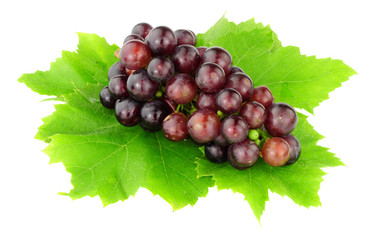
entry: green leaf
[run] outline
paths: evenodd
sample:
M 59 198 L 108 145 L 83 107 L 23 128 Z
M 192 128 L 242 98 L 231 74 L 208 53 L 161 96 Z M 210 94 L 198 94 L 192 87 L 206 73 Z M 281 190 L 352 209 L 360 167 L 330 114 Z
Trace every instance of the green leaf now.
M 199 177 L 206 176 L 213 176 L 218 189 L 231 189 L 235 192 L 241 193 L 245 196 L 245 200 L 248 201 L 254 213 L 259 220 L 265 208 L 265 202 L 268 201 L 268 189 L 283 196 L 287 195 L 295 202 L 300 205 L 307 207 L 312 206 L 320 206 L 320 202 L 318 192 L 320 184 L 323 180 L 322 177 L 325 173 L 320 169 L 324 167 L 331 167 L 343 165 L 332 153 L 328 152 L 328 149 L 317 145 L 318 140 L 322 139 L 321 135 L 317 133 L 307 121 L 306 116 L 302 114 L 298 114 L 299 118 L 299 122 L 297 127 L 293 133 L 299 140 L 302 146 L 301 156 L 295 164 L 285 167 L 272 167 L 268 165 L 260 158 L 254 166 L 246 170 L 239 171 L 231 167 L 229 163 L 219 164 L 212 163 L 204 157 L 197 158 L 198 165 L 197 169 Z
M 224 19 L 220 19 L 218 23 L 205 33 L 200 35 L 201 39 L 199 43 L 208 46 L 221 46 L 228 50 L 233 58 L 233 64 L 242 68 L 253 80 L 255 86 L 265 85 L 270 88 L 277 102 L 286 102 L 297 108 L 302 108 L 312 113 L 314 108 L 322 101 L 328 98 L 328 93 L 338 87 L 352 75 L 356 72 L 340 60 L 324 59 L 318 59 L 301 55 L 297 47 L 282 47 L 279 43 L 274 44 L 276 34 L 267 27 L 263 27 L 250 21 L 236 25 Z M 272 167 L 268 165 L 260 158 L 255 166 L 247 170 L 241 171 L 236 170 L 227 163 L 218 165 L 210 162 L 203 156 L 197 159 L 198 166 L 197 170 L 199 176 L 212 176 L 218 189 L 231 189 L 244 195 L 255 215 L 259 220 L 265 208 L 265 204 L 268 199 L 268 190 L 275 192 L 283 196 L 288 196 L 298 204 L 306 207 L 313 206 L 320 206 L 318 192 L 324 173 L 320 168 L 339 166 L 344 164 L 326 149 L 316 144 L 323 137 L 316 132 L 308 122 L 305 115 L 299 113 L 299 122 L 293 133 L 300 140 L 302 147 L 302 153 L 297 163 L 287 167 Z M 248 31 L 237 30 L 249 23 L 253 27 L 247 27 Z M 226 33 L 224 29 L 229 29 Z
M 328 98 L 328 93 L 341 86 L 341 83 L 349 79 L 351 75 L 355 74 L 355 71 L 340 60 L 333 60 L 329 58 L 323 59 L 318 59 L 313 56 L 308 57 L 300 54 L 299 48 L 290 46 L 282 47 L 278 43 L 276 49 L 274 43 L 275 33 L 271 31 L 269 27 L 262 27 L 262 25 L 256 24 L 251 19 L 247 22 L 239 24 L 237 29 L 234 23 L 229 22 L 225 19 L 222 19 L 204 34 L 198 35 L 201 37 L 199 44 L 209 46 L 220 46 L 228 50 L 231 54 L 233 58 L 233 64 L 240 67 L 252 78 L 255 86 L 266 85 L 273 93 L 276 101 L 281 102 L 285 102 L 297 108 L 302 108 L 313 114 L 313 108 L 319 105 L 319 103 Z M 241 30 L 245 25 L 248 31 Z M 228 29 L 227 33 L 224 29 Z M 221 33 L 225 34 L 220 36 Z
M 36 137 L 50 145 L 43 151 L 51 157 L 51 163 L 62 162 L 71 176 L 72 190 L 65 194 L 75 199 L 87 196 L 99 196 L 105 206 L 125 199 L 135 194 L 140 187 L 148 188 L 152 193 L 159 195 L 172 205 L 173 209 L 179 209 L 189 204 L 194 205 L 199 197 L 205 197 L 209 188 L 216 184 L 219 189 L 231 189 L 244 195 L 259 220 L 263 212 L 270 191 L 289 197 L 298 204 L 307 207 L 320 205 L 318 193 L 323 174 L 322 168 L 343 165 L 329 150 L 316 144 L 322 138 L 307 121 L 307 117 L 299 113 L 299 123 L 293 133 L 299 138 L 302 146 L 302 154 L 297 163 L 287 167 L 270 167 L 260 158 L 254 167 L 243 171 L 236 170 L 227 164 L 214 164 L 205 159 L 202 149 L 189 140 L 177 143 L 166 140 L 160 131 L 155 133 L 144 132 L 140 127 L 123 127 L 117 121 L 112 110 L 102 107 L 99 100 L 99 91 L 108 83 L 107 72 L 110 66 L 117 61 L 113 53 L 118 47 L 107 43 L 105 39 L 93 34 L 79 33 L 79 43 L 77 52 L 63 52 L 61 58 L 52 63 L 49 71 L 23 75 L 19 80 L 36 92 L 62 102 L 55 105 L 56 111 L 51 115 L 44 118 Z M 328 93 L 338 87 L 356 72 L 339 60 L 318 59 L 301 55 L 297 47 L 283 47 L 274 32 L 267 26 L 257 23 L 253 19 L 236 25 L 224 17 L 204 34 L 198 34 L 198 46 L 212 46 L 217 45 L 225 48 L 232 54 L 234 63 L 252 77 L 255 85 L 266 85 L 270 87 L 277 101 L 282 101 L 311 112 L 322 101 L 328 98 Z
M 68 172 L 72 175 L 71 182 L 74 187 L 67 195 L 75 199 L 87 196 L 94 196 L 99 195 L 104 205 L 123 200 L 136 193 L 139 187 L 145 187 L 155 194 L 159 195 L 172 205 L 173 209 L 179 209 L 189 204 L 194 205 L 199 197 L 206 196 L 208 190 L 214 183 L 210 177 L 197 178 L 195 159 L 201 153 L 194 143 L 187 141 L 176 143 L 166 140 L 161 132 L 155 133 L 147 133 L 139 127 L 126 128 L 118 123 L 112 110 L 104 108 L 99 101 L 99 91 L 108 83 L 107 74 L 108 68 L 117 60 L 112 54 L 117 47 L 104 44 L 105 40 L 95 35 L 79 34 L 80 40 L 78 53 L 66 53 L 54 64 L 50 71 L 24 75 L 20 80 L 39 93 L 57 96 L 65 104 L 57 104 L 55 113 L 43 119 L 44 124 L 40 128 L 35 138 L 51 143 L 44 151 L 51 157 L 51 163 L 62 162 Z M 72 79 L 62 78 L 61 82 L 53 76 L 63 75 L 66 71 L 76 73 Z M 49 85 L 45 89 L 45 83 L 50 82 L 56 82 L 56 86 Z M 70 86 L 66 88 L 61 86 Z

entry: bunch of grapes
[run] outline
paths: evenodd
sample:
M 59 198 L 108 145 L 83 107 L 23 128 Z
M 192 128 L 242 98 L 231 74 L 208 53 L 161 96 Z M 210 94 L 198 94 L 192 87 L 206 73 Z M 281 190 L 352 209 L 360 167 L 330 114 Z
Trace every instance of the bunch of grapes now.
M 274 98 L 269 88 L 265 86 L 259 86 L 254 88 L 252 79 L 240 68 L 232 65 L 232 57 L 228 51 L 220 47 L 195 47 L 197 40 L 196 36 L 192 31 L 182 29 L 174 31 L 165 26 L 153 27 L 146 23 L 138 23 L 132 30 L 131 34 L 125 38 L 122 48 L 114 53 L 120 60 L 111 66 L 108 72 L 109 85 L 103 88 L 100 94 L 100 99 L 103 106 L 115 110 L 116 119 L 123 125 L 130 127 L 138 124 L 147 131 L 157 131 L 161 129 L 165 137 L 172 141 L 181 141 L 190 137 L 195 142 L 200 145 L 205 145 L 205 156 L 214 163 L 221 163 L 228 161 L 234 168 L 242 170 L 253 166 L 261 156 L 270 166 L 292 165 L 299 158 L 301 147 L 297 138 L 290 134 L 296 126 L 298 119 L 295 110 L 289 105 L 285 103 L 275 103 Z

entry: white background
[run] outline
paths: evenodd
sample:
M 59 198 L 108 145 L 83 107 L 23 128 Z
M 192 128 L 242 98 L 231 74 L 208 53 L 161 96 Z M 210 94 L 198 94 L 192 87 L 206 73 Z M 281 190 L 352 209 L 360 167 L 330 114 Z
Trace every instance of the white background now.
M 1 90 L 0 111 L 0 239 L 220 239 L 375 239 L 374 226 L 375 205 L 374 188 L 374 98 L 375 41 L 374 30 L 375 18 L 371 1 L 255 1 L 139 1 L 0 1 L 0 61 Z M 271 25 L 284 45 L 299 46 L 303 54 L 341 59 L 359 73 L 330 95 L 330 99 L 322 103 L 308 119 L 322 135 L 327 137 L 318 144 L 328 147 L 345 163 L 346 167 L 329 168 L 319 191 L 323 207 L 306 209 L 297 205 L 288 198 L 271 193 L 260 225 L 242 195 L 211 189 L 207 197 L 200 199 L 194 207 L 188 206 L 175 212 L 165 201 L 144 189 L 140 189 L 135 197 L 103 208 L 99 197 L 74 200 L 56 194 L 71 190 L 70 177 L 61 164 L 48 165 L 49 159 L 41 150 L 47 145 L 33 138 L 42 122 L 40 118 L 50 114 L 54 109 L 51 102 L 40 102 L 43 98 L 16 81 L 22 74 L 49 69 L 49 64 L 61 55 L 61 50 L 74 50 L 78 40 L 75 32 L 95 33 L 106 38 L 110 43 L 120 44 L 136 23 L 146 21 L 154 26 L 167 25 L 174 29 L 183 28 L 191 29 L 197 33 L 204 32 L 225 13 L 228 18 L 237 23 L 255 17 L 256 21 Z

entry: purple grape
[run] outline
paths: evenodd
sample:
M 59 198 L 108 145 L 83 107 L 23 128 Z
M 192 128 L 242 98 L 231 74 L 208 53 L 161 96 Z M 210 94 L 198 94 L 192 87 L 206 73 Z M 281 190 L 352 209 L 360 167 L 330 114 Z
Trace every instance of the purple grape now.
M 126 87 L 129 93 L 135 100 L 142 101 L 146 101 L 150 99 L 155 95 L 158 90 L 158 88 L 159 84 L 149 78 L 146 70 L 145 69 L 141 69 L 132 73 L 129 77 L 127 82 Z
M 275 103 L 269 106 L 267 110 L 267 115 L 266 120 L 264 123 L 265 128 L 270 135 L 276 137 L 280 137 L 285 136 L 292 132 L 295 128 L 298 122 L 298 118 L 295 110 L 289 105 L 285 103 Z
M 297 138 L 293 135 L 289 135 L 282 138 L 285 140 L 286 140 L 289 145 L 291 149 L 291 154 L 288 161 L 283 165 L 290 165 L 296 162 L 298 159 L 300 155 L 301 151 L 301 147 L 300 143 Z
M 204 52 L 202 56 L 201 61 L 202 64 L 208 62 L 215 63 L 222 67 L 226 75 L 228 75 L 231 70 L 232 64 L 232 58 L 228 51 L 223 48 L 219 47 L 210 47 Z
M 229 76 L 234 73 L 241 72 L 239 73 L 244 73 L 244 72 L 240 67 L 236 66 L 232 66 L 231 70 L 228 75 Z
M 144 42 L 144 37 L 143 39 L 140 35 L 134 34 L 130 34 L 132 35 L 128 35 L 125 39 L 124 38 L 123 45 L 129 41 L 132 40 L 139 40 Z
M 174 32 L 177 40 L 177 45 L 183 45 L 185 44 L 195 46 L 196 42 L 196 37 L 194 33 L 192 31 L 183 29 L 179 29 Z
M 162 125 L 162 130 L 164 135 L 168 140 L 175 141 L 181 141 L 187 138 L 189 134 L 188 133 L 187 124 L 188 118 L 183 114 L 178 112 L 174 112 L 166 117 L 163 122 Z
M 266 140 L 262 148 L 262 156 L 266 163 L 272 166 L 281 166 L 285 164 L 288 160 L 291 154 L 291 150 L 289 145 L 286 140 L 283 139 L 278 137 L 273 137 Z
M 108 88 L 113 97 L 115 97 L 116 99 L 120 99 L 129 96 L 129 94 L 126 87 L 127 83 L 127 76 L 123 75 L 118 75 L 114 76 L 110 79 Z
M 174 33 L 170 28 L 164 26 L 160 26 L 151 30 L 147 37 L 146 36 L 145 41 L 154 56 L 158 56 L 161 55 L 165 56 L 172 53 L 177 45 L 177 41 L 176 37 Z
M 141 109 L 140 116 L 141 114 L 141 127 L 148 131 L 156 131 L 162 128 L 162 125 L 163 121 L 170 113 L 168 106 L 162 101 L 158 99 L 155 99 L 148 102 L 144 103 Z
M 164 83 L 173 76 L 175 70 L 174 65 L 170 59 L 163 56 L 157 56 L 152 59 L 149 63 L 147 68 L 147 72 L 150 78 L 155 81 L 160 83 L 160 82 Z
M 108 86 L 107 86 L 103 88 L 100 93 L 100 100 L 102 105 L 107 108 L 112 109 L 114 108 L 116 102 L 116 98 L 113 97 L 110 92 L 108 88 Z
M 145 43 L 139 40 L 130 40 L 124 44 L 120 51 L 120 60 L 123 66 L 124 66 L 129 69 L 133 70 L 137 70 L 142 68 L 146 66 L 151 59 L 151 53 L 149 49 Z
M 242 98 L 240 93 L 234 89 L 230 88 L 226 88 L 228 89 L 224 89 L 217 94 L 216 100 L 216 104 L 219 110 L 221 111 L 225 114 L 232 114 L 240 110 L 242 103 Z
M 133 126 L 139 123 L 140 119 L 140 113 L 142 105 L 142 103 L 135 100 L 130 97 L 126 97 L 128 98 L 121 99 L 116 102 L 115 109 L 116 118 L 118 122 L 125 126 Z
M 248 139 L 246 139 L 238 143 L 235 143 L 229 146 L 227 156 L 229 163 L 235 168 L 239 170 L 243 170 L 248 168 L 254 165 L 256 162 L 259 156 L 259 150 L 257 145 L 252 141 Z
M 168 98 L 169 97 L 164 96 L 163 97 L 159 98 L 167 104 L 171 112 L 175 112 L 177 108 L 178 104 L 177 104 L 173 101 Z
M 215 144 L 221 146 L 228 146 L 229 144 L 227 140 L 225 140 L 225 139 L 221 133 L 220 134 L 220 135 L 215 138 L 214 141 Z
M 196 102 L 197 108 L 197 109 L 201 109 L 205 108 L 213 111 L 217 113 L 218 109 L 216 105 L 216 93 L 210 93 L 202 92 L 200 93 L 199 94 Z
M 131 34 L 135 34 L 141 36 L 143 38 L 145 38 L 149 33 L 152 29 L 152 26 L 150 24 L 146 23 L 142 22 L 144 23 L 139 23 L 134 26 L 131 32 Z
M 197 93 L 197 87 L 194 78 L 187 74 L 181 73 L 174 76 L 167 81 L 166 88 L 166 96 L 178 104 L 186 104 L 192 101 L 195 97 Z
M 249 129 L 256 129 L 261 127 L 265 121 L 266 119 L 266 110 L 263 105 L 257 102 L 247 102 L 247 103 L 243 105 L 240 111 L 240 115 L 245 119 L 248 125 Z
M 196 70 L 200 62 L 200 56 L 198 51 L 194 46 L 190 45 L 179 45 L 181 46 L 177 46 L 171 56 L 171 60 L 172 60 L 177 72 L 191 74 L 193 74 Z
M 198 69 L 196 73 L 195 78 L 197 84 L 200 89 L 205 92 L 218 92 L 223 86 L 225 82 L 225 73 L 223 69 L 217 64 L 213 63 L 203 63 Z
M 191 33 L 193 37 L 193 46 L 196 46 L 197 42 L 197 37 L 195 33 L 191 30 L 187 30 L 190 32 L 191 32 Z
M 246 139 L 248 135 L 248 131 L 249 131 L 246 121 L 240 116 L 236 115 L 231 115 L 226 117 L 222 120 L 221 129 L 221 133 L 226 141 L 231 144 L 240 142 Z
M 196 111 L 190 116 L 187 124 L 188 130 L 190 136 L 195 142 L 200 143 L 206 143 L 210 142 L 216 138 L 220 133 L 220 124 L 221 126 L 220 120 L 216 113 L 210 110 L 206 109 L 201 109 Z
M 260 86 L 255 88 L 253 93 L 250 99 L 251 101 L 255 101 L 260 103 L 267 109 L 273 102 L 274 104 L 274 98 L 269 88 L 265 86 Z
M 250 77 L 247 75 L 243 73 L 237 72 L 239 73 L 234 73 L 228 76 L 225 83 L 223 88 L 232 88 L 236 90 L 241 94 L 242 100 L 244 102 L 248 101 L 250 98 L 254 90 L 253 83 Z
M 201 58 L 203 54 L 207 49 L 207 47 L 203 46 L 199 47 L 197 47 L 197 49 L 200 55 Z
M 211 142 L 206 145 L 205 146 L 205 155 L 207 158 L 209 160 L 214 163 L 222 163 L 226 161 L 227 161 L 227 147 L 225 146 L 221 146 L 217 145 L 213 142 Z
M 110 80 L 113 76 L 120 75 L 127 75 L 125 69 L 125 68 L 121 63 L 120 61 L 119 61 L 115 63 L 109 68 L 108 75 L 108 80 Z

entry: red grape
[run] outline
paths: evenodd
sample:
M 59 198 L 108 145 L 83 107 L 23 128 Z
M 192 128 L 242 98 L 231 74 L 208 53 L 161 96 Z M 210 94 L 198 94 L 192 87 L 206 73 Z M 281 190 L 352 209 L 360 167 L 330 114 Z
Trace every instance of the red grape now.
M 253 93 L 250 99 L 251 101 L 255 101 L 260 103 L 267 109 L 273 102 L 274 104 L 274 98 L 269 88 L 265 86 L 260 86 L 255 88 Z
M 146 66 L 151 59 L 151 53 L 149 49 L 145 43 L 139 40 L 130 40 L 124 44 L 120 51 L 120 60 L 123 65 L 124 66 L 129 69 L 133 70 L 137 70 L 142 68 Z
M 171 60 L 172 60 L 177 72 L 191 74 L 193 74 L 196 70 L 200 62 L 200 56 L 198 51 L 194 46 L 188 45 L 179 45 L 181 46 L 177 46 L 171 56 Z
M 197 93 L 197 86 L 195 82 L 193 77 L 187 74 L 181 73 L 174 76 L 167 81 L 166 88 L 166 94 L 168 98 L 172 100 L 178 104 L 185 104 L 191 102 L 195 97 Z
M 300 155 L 301 151 L 301 147 L 300 143 L 297 138 L 293 135 L 289 135 L 282 138 L 287 141 L 291 149 L 291 154 L 289 160 L 284 164 L 286 165 L 290 165 L 296 162 L 298 159 Z
M 264 123 L 265 128 L 270 135 L 276 137 L 280 137 L 285 136 L 292 132 L 295 128 L 297 124 L 298 120 L 297 114 L 293 108 L 289 105 L 285 103 L 275 103 L 269 106 L 267 110 L 267 115 L 266 120 Z
M 248 135 L 248 131 L 249 131 L 246 121 L 240 116 L 236 115 L 231 115 L 226 117 L 222 120 L 221 129 L 221 133 L 226 141 L 231 144 L 231 143 L 235 143 L 240 142 L 246 139 Z
M 290 146 L 289 145 L 286 140 L 283 139 L 278 137 L 273 137 L 266 140 L 262 148 L 262 156 L 266 163 L 272 166 L 281 166 L 285 164 L 288 160 L 290 156 L 291 152 Z
M 236 112 L 240 110 L 242 103 L 242 98 L 239 92 L 234 89 L 230 88 L 226 88 L 228 89 L 224 89 L 217 94 L 216 100 L 216 104 L 219 110 L 221 111 L 225 114 L 231 114 Z
M 229 52 L 223 48 L 219 47 L 209 47 L 202 55 L 201 62 L 202 64 L 208 62 L 215 63 L 222 67 L 226 75 L 231 71 L 232 63 L 232 58 Z
M 141 36 L 143 38 L 145 38 L 149 33 L 152 29 L 152 26 L 150 24 L 146 23 L 142 22 L 144 23 L 139 23 L 133 27 L 132 32 L 131 30 L 131 34 L 135 34 Z
M 259 156 L 259 149 L 257 145 L 252 141 L 248 139 L 246 139 L 242 141 L 241 142 L 230 145 L 228 149 L 227 157 L 230 164 L 235 168 L 241 170 L 247 169 L 255 164 Z
M 183 114 L 178 112 L 174 112 L 166 117 L 163 122 L 162 124 L 162 128 L 164 136 L 169 140 L 174 141 L 181 141 L 187 138 L 188 137 L 188 133 L 187 124 L 188 118 Z
M 189 118 L 187 125 L 189 134 L 191 138 L 195 141 L 199 143 L 206 143 L 210 142 L 216 138 L 220 133 L 220 124 L 221 126 L 220 120 L 216 113 L 210 110 L 206 109 L 201 109 L 194 112 Z
M 247 102 L 247 103 L 243 105 L 240 111 L 240 115 L 245 119 L 248 125 L 249 129 L 256 129 L 261 127 L 265 121 L 266 119 L 266 110 L 263 105 L 257 102 Z
M 244 73 L 237 72 L 230 75 L 227 78 L 223 88 L 232 88 L 236 90 L 241 94 L 243 102 L 247 102 L 250 98 L 254 90 L 253 85 L 253 83 L 250 77 Z

